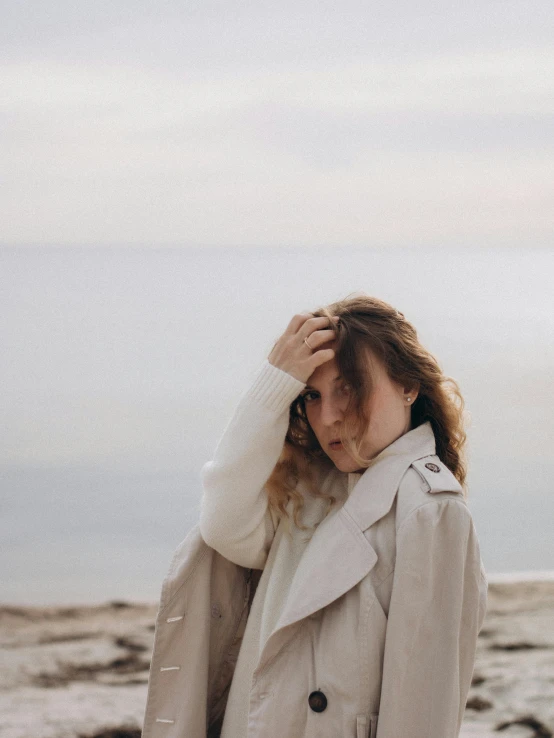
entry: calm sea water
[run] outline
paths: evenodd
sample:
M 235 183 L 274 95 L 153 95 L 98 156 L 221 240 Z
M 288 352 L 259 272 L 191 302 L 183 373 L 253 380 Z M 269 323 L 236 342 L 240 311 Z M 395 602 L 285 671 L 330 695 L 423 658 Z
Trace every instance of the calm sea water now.
M 459 381 L 469 411 L 470 503 L 488 573 L 554 570 L 553 420 L 554 332 L 553 251 L 454 250 L 140 249 L 3 249 L 0 253 L 0 323 L 3 348 L 0 463 L 2 556 L 0 573 L 2 601 L 34 604 L 124 599 L 155 600 L 174 549 L 197 519 L 200 494 L 199 469 L 208 459 L 238 399 L 294 313 L 314 308 L 361 289 L 391 302 L 417 327 L 422 342 L 437 356 L 445 372 Z

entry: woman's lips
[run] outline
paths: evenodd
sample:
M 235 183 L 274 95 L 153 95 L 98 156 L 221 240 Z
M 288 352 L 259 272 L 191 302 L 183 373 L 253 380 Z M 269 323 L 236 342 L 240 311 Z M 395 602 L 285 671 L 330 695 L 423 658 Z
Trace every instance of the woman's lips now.
M 333 442 L 329 444 L 330 449 L 335 451 L 340 450 L 343 448 L 342 444 L 339 440 L 338 442 Z

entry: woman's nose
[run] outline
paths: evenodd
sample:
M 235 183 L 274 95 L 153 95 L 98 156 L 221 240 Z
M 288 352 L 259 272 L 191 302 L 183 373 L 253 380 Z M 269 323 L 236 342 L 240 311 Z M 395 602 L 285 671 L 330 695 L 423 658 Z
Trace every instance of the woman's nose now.
M 337 421 L 342 419 L 342 410 L 337 402 L 329 401 L 322 403 L 321 414 L 321 421 L 324 425 L 329 426 L 335 425 Z

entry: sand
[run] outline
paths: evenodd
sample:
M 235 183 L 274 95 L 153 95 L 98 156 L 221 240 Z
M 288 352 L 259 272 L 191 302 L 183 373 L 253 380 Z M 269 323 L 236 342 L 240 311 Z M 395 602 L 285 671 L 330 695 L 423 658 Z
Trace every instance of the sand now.
M 13 605 L 0 606 L 0 638 L 3 668 L 0 673 L 0 735 L 4 738 L 139 738 L 144 709 L 157 603 L 112 602 L 100 605 L 89 605 L 36 607 Z M 546 738 L 554 734 L 554 581 L 499 581 L 490 583 L 488 611 L 479 639 L 475 669 L 461 733 L 462 738 Z

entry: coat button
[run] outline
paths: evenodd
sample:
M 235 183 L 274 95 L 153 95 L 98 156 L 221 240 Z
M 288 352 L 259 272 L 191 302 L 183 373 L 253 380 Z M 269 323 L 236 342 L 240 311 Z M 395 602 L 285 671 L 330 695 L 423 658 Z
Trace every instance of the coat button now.
M 320 691 L 313 691 L 309 696 L 308 700 L 310 708 L 315 712 L 322 712 L 326 709 L 327 703 L 327 699 L 324 693 Z
M 222 616 L 221 613 L 221 608 L 219 604 L 218 603 L 214 603 L 211 607 L 211 616 L 214 618 L 219 618 Z
M 438 465 L 428 462 L 430 463 L 426 463 L 425 466 L 426 468 L 433 472 L 438 473 L 440 472 L 440 468 Z

